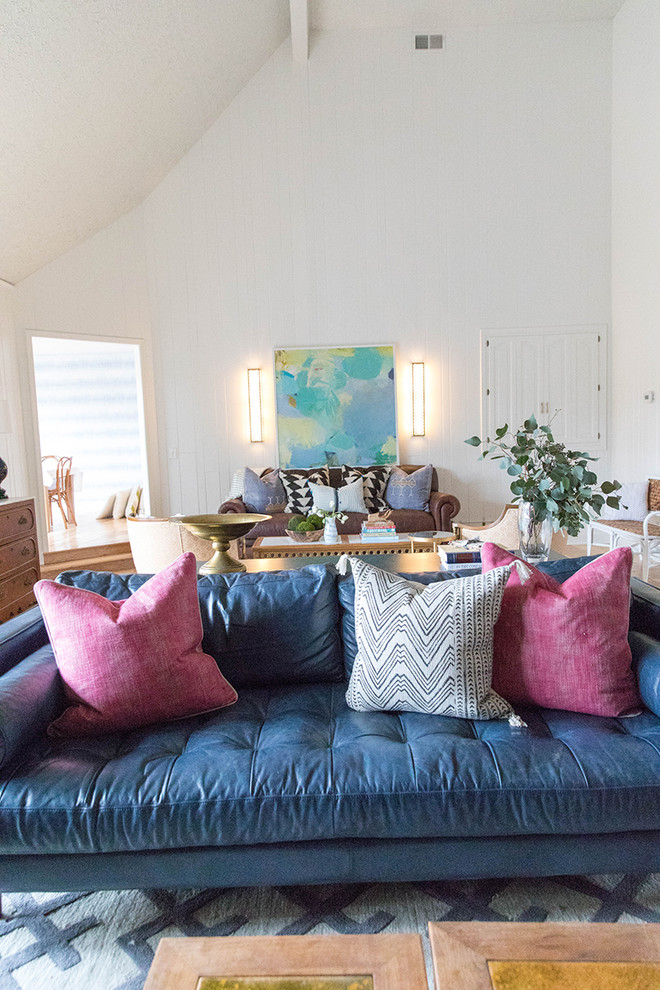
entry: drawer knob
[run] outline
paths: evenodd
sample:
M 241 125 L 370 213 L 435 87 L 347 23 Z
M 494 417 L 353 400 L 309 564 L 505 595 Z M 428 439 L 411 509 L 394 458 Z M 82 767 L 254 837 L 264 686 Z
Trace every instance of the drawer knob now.
M 32 587 L 32 580 L 29 576 L 24 579 L 24 587 L 28 588 Z
M 31 552 L 29 546 L 28 548 L 27 546 L 22 549 L 21 554 L 23 557 L 30 555 Z
M 18 525 L 24 525 L 28 522 L 28 518 L 26 516 L 22 515 L 21 515 L 18 521 Z

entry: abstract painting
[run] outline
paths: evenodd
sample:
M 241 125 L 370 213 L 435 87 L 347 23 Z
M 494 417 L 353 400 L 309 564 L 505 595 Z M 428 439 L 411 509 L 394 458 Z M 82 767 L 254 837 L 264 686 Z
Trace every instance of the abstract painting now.
M 314 466 L 347 464 L 359 466 L 396 463 L 398 456 L 393 346 L 371 346 L 275 349 L 275 382 L 279 468 L 309 468 Z

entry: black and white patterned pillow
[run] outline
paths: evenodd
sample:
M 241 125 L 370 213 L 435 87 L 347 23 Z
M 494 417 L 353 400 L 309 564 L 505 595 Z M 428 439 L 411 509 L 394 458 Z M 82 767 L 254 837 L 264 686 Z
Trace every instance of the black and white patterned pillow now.
M 423 585 L 365 563 L 359 558 L 352 557 L 351 562 L 355 584 L 355 624 L 358 649 L 346 696 L 347 704 L 356 711 L 384 710 L 417 712 L 475 719 L 507 718 L 514 715 L 510 704 L 492 690 L 493 632 L 511 567 L 496 568 L 484 574 Z
M 363 481 L 363 493 L 365 504 L 369 513 L 377 512 L 388 508 L 388 504 L 385 499 L 385 492 L 392 465 L 382 465 L 367 467 L 352 467 L 342 464 L 341 468 L 343 485 L 354 483 L 360 476 Z
M 306 515 L 311 511 L 313 501 L 308 482 L 312 482 L 319 485 L 329 485 L 329 474 L 327 466 L 316 469 L 280 469 L 279 476 L 284 488 L 287 500 L 286 511 L 292 513 Z

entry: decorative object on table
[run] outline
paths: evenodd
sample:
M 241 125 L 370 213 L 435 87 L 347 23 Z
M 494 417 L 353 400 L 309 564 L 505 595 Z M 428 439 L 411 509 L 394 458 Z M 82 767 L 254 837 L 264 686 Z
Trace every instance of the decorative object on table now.
M 309 516 L 293 515 L 287 525 L 287 535 L 291 537 L 295 542 L 306 543 L 319 541 L 324 533 L 324 521 L 319 514 L 311 512 Z
M 372 517 L 361 524 L 361 536 L 362 540 L 375 542 L 384 541 L 386 542 L 396 536 L 396 527 L 394 523 L 384 519 L 375 519 Z
M 513 565 L 474 576 L 423 585 L 366 563 L 359 558 L 343 556 L 336 567 L 342 575 L 351 567 L 355 585 L 355 632 L 358 650 L 350 677 L 346 698 L 348 705 L 356 711 L 404 711 L 474 719 L 515 718 L 511 705 L 491 688 L 493 665 L 493 630 L 499 615 L 503 594 Z M 520 568 L 529 569 L 519 561 Z
M 428 511 L 432 480 L 433 468 L 431 463 L 409 474 L 398 467 L 393 467 L 388 480 L 385 495 L 386 502 L 392 509 L 407 509 Z
M 203 990 L 375 990 L 428 990 L 421 936 L 414 934 L 380 934 L 338 935 L 237 936 L 160 939 L 144 990 L 171 990 L 176 987 Z
M 611 923 L 507 922 L 430 922 L 429 931 L 436 986 L 453 990 L 606 990 L 658 990 L 660 986 L 660 938 L 657 925 L 626 925 Z
M 622 487 L 618 481 L 598 483 L 597 475 L 589 469 L 588 462 L 598 460 L 585 452 L 568 449 L 563 443 L 555 441 L 549 424 L 540 426 L 532 414 L 519 429 L 510 432 L 507 424 L 497 429 L 494 438 L 487 437 L 483 442 L 477 435 L 465 440 L 467 444 L 483 448 L 480 458 L 500 459 L 500 465 L 514 479 L 510 486 L 515 502 L 520 503 L 519 520 L 519 550 L 522 557 L 531 562 L 547 560 L 553 532 L 561 529 L 571 536 L 577 536 L 584 525 L 589 523 L 594 515 L 598 516 L 605 505 L 618 509 L 621 499 L 614 493 Z
M 392 465 L 372 465 L 366 468 L 351 466 L 344 464 L 341 468 L 341 475 L 344 486 L 353 483 L 359 478 L 363 480 L 363 494 L 368 513 L 375 513 L 389 509 L 385 496 L 388 479 L 392 469 Z
M 631 546 L 633 553 L 639 553 L 641 558 L 642 580 L 648 581 L 650 564 L 660 562 L 660 479 L 648 479 L 647 481 L 634 483 L 623 483 L 619 493 L 622 505 L 618 510 L 605 508 L 600 518 L 591 521 L 587 533 L 587 553 L 591 555 L 594 533 L 599 532 L 608 537 L 609 548 L 613 549 L 622 543 Z
M 0 434 L 8 434 L 11 430 L 11 421 L 10 406 L 8 400 L 4 399 L 0 399 Z M 8 498 L 6 491 L 2 486 L 2 482 L 6 479 L 8 472 L 8 468 L 6 463 L 0 456 L 0 500 Z
M 347 463 L 362 465 L 395 463 L 397 459 L 396 395 L 394 375 L 394 348 L 390 345 L 380 346 L 293 348 L 275 350 L 275 381 L 279 466 L 284 468 Z
M 497 624 L 495 628 L 493 687 L 514 704 L 531 705 L 610 717 L 635 713 L 640 710 L 640 697 L 632 667 L 631 647 L 628 638 L 632 554 L 628 546 L 595 558 L 562 583 L 532 567 L 530 579 L 521 587 L 514 573 L 505 591 Z M 482 569 L 484 573 L 509 564 L 516 559 L 506 551 L 486 542 L 482 550 Z
M 269 515 L 252 513 L 226 513 L 224 514 L 207 514 L 171 517 L 171 522 L 184 526 L 193 534 L 211 542 L 215 552 L 213 556 L 199 568 L 199 573 L 203 575 L 209 574 L 239 572 L 245 571 L 245 565 L 230 556 L 228 552 L 231 541 L 238 539 L 248 533 L 257 523 L 270 519 Z
M 290 513 L 306 515 L 311 511 L 313 500 L 309 482 L 324 486 L 329 485 L 329 475 L 327 467 L 311 470 L 311 471 L 300 469 L 280 469 L 279 475 L 285 491 L 287 500 L 286 511 Z
M 443 569 L 455 571 L 468 570 L 481 566 L 481 544 L 466 545 L 468 541 L 463 541 L 460 543 L 448 543 L 437 547 L 436 551 L 442 562 Z
M 186 553 L 149 580 L 124 601 L 113 601 L 81 589 L 45 579 L 34 586 L 69 705 L 48 727 L 48 734 L 54 738 L 98 735 L 188 717 L 236 703 L 237 693 L 223 676 L 213 657 L 201 651 L 203 632 L 197 588 L 195 555 Z

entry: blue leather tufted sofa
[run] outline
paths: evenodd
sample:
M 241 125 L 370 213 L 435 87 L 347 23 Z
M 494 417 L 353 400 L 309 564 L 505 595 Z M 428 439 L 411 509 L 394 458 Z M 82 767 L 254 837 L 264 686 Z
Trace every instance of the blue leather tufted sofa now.
M 646 711 L 630 719 L 601 718 L 551 710 L 520 711 L 529 727 L 518 730 L 500 721 L 478 722 L 414 714 L 356 713 L 345 706 L 345 679 L 355 654 L 352 577 L 339 578 L 333 569 L 318 564 L 294 571 L 205 577 L 198 582 L 206 651 L 213 654 L 240 695 L 236 706 L 204 716 L 95 739 L 49 740 L 43 730 L 63 704 L 60 681 L 38 608 L 0 627 L 0 891 L 252 885 L 567 874 L 660 871 L 660 591 L 634 580 L 631 610 L 631 640 Z M 63 574 L 60 580 L 118 599 L 128 595 L 147 578 L 80 571 Z M 560 581 L 585 561 L 546 564 Z M 425 574 L 421 582 L 452 577 Z

